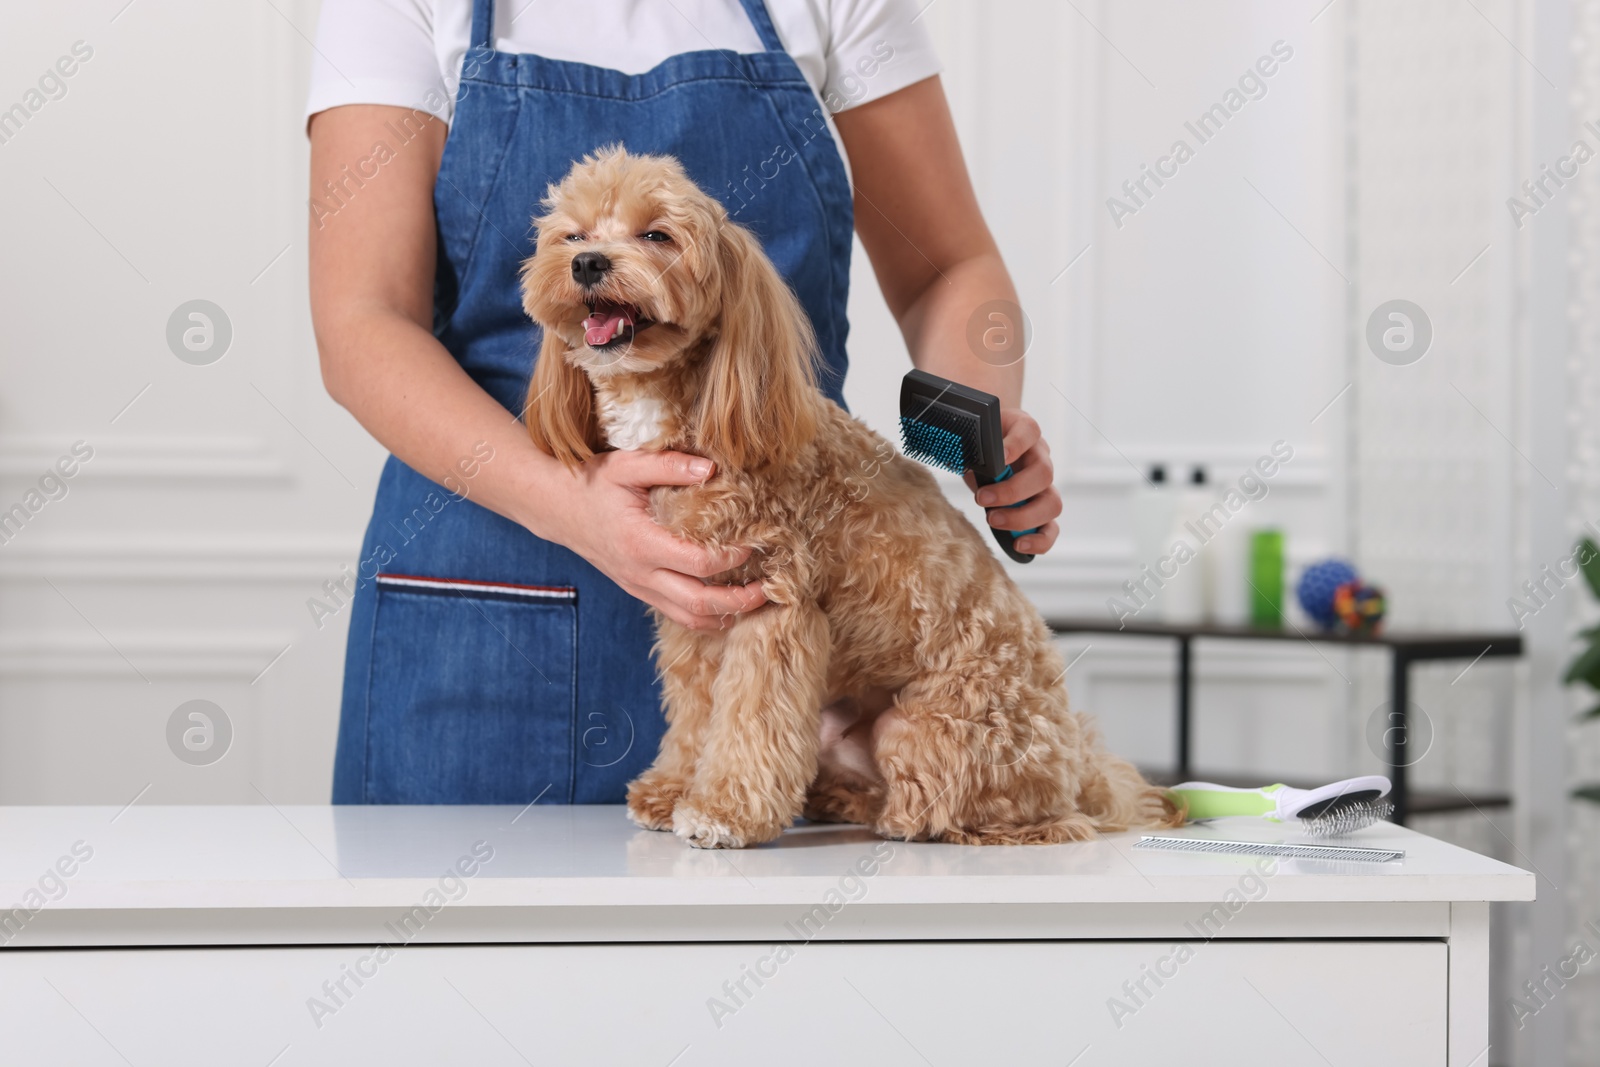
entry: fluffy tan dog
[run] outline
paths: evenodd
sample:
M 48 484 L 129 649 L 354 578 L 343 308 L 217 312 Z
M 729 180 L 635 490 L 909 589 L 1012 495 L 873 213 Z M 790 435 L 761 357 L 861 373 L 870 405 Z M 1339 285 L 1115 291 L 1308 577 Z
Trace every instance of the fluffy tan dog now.
M 550 191 L 522 277 L 526 311 L 545 331 L 529 394 L 528 428 L 538 447 L 574 467 L 604 448 L 682 450 L 714 459 L 717 471 L 705 485 L 653 490 L 652 511 L 666 529 L 709 546 L 754 546 L 749 562 L 716 581 L 761 581 L 771 604 L 722 631 L 694 631 L 655 613 L 667 728 L 657 760 L 628 790 L 628 813 L 642 827 L 673 832 L 698 847 L 744 847 L 774 839 L 798 817 L 866 823 L 886 837 L 972 843 L 1051 843 L 1142 825 L 1177 825 L 1183 819 L 1163 793 L 1099 745 L 1091 722 L 1068 709 L 1063 664 L 1046 627 L 975 528 L 945 499 L 931 474 L 823 396 L 814 382 L 815 344 L 807 316 L 753 237 L 689 179 L 675 160 L 609 148 L 588 157 Z M 872 765 L 819 767 L 819 736 L 870 729 Z

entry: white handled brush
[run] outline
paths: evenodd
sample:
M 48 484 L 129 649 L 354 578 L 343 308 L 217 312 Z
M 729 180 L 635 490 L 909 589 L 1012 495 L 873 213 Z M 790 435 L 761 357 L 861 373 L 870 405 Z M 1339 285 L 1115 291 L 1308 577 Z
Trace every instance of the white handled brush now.
M 1191 821 L 1233 816 L 1258 816 L 1280 822 L 1299 821 L 1303 830 L 1312 837 L 1332 837 L 1347 834 L 1387 818 L 1394 810 L 1393 802 L 1382 799 L 1390 792 L 1391 782 L 1383 776 L 1364 776 L 1333 783 L 1314 789 L 1303 789 L 1277 784 L 1252 789 L 1230 787 L 1204 782 L 1186 782 L 1170 789 L 1175 802 L 1186 807 Z

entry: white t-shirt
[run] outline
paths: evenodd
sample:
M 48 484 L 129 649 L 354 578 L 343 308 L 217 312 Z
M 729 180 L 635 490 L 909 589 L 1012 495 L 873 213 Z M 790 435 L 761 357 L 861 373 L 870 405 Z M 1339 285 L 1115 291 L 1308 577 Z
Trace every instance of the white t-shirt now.
M 419 109 L 450 122 L 464 55 L 471 43 L 472 0 L 323 0 L 317 33 L 306 116 L 345 104 L 384 104 Z M 711 49 L 753 53 L 764 49 L 739 0 L 495 0 L 494 44 L 497 51 L 533 54 L 639 74 L 678 53 Z M 920 6 L 913 0 L 765 0 L 776 31 L 829 115 L 871 101 L 938 73 L 939 66 L 927 33 L 916 20 Z

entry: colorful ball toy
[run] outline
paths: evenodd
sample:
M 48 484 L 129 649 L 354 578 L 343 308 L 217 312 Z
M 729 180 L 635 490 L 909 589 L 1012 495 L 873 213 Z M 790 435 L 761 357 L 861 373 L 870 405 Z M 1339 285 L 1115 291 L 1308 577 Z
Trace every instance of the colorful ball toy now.
M 1339 620 L 1334 607 L 1334 592 L 1344 584 L 1358 580 L 1357 572 L 1348 562 L 1334 558 L 1311 565 L 1303 572 L 1296 588 L 1297 597 L 1306 614 L 1323 629 L 1332 629 Z
M 1363 635 L 1375 634 L 1380 627 L 1386 608 L 1386 599 L 1381 589 L 1357 578 L 1338 586 L 1334 593 L 1332 605 L 1339 629 L 1345 632 Z

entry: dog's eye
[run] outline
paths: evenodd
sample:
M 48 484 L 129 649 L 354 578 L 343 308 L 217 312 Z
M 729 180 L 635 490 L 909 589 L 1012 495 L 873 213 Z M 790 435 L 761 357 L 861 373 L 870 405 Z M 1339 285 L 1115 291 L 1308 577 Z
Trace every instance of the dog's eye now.
M 570 242 L 580 242 L 585 240 L 585 235 L 578 233 L 574 233 L 566 235 L 565 239 Z
M 661 231 L 651 230 L 639 235 L 640 239 L 653 242 L 671 243 L 671 236 Z

